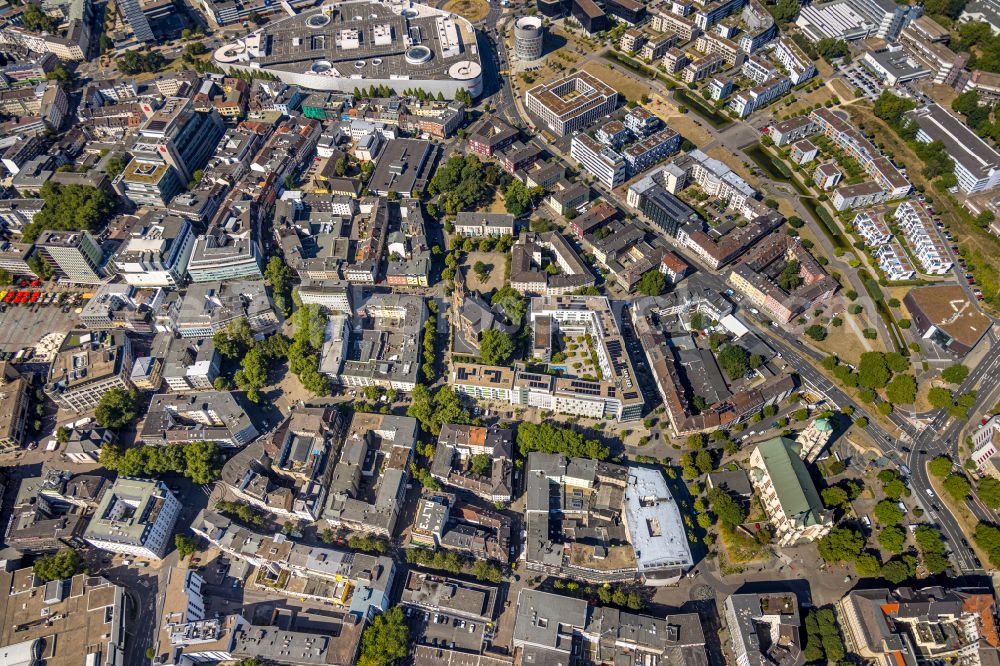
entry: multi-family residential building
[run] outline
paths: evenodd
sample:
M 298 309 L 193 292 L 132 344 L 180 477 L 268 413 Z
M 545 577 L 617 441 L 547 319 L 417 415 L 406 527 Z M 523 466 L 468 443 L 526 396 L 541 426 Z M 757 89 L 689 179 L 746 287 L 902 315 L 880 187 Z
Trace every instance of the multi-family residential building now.
M 671 128 L 667 127 L 652 134 L 626 147 L 622 152 L 628 175 L 633 176 L 638 174 L 662 160 L 678 151 L 681 143 L 681 136 Z
M 702 29 L 692 20 L 674 12 L 664 10 L 653 13 L 652 24 L 653 29 L 658 32 L 671 33 L 676 33 L 680 38 L 682 42 L 687 42 L 693 39 L 701 33 Z
M 619 47 L 622 51 L 629 52 L 637 52 L 643 46 L 649 37 L 649 35 L 639 28 L 630 28 L 623 32 L 619 42 Z
M 295 410 L 267 436 L 260 438 L 234 455 L 222 468 L 221 478 L 227 489 L 241 500 L 284 519 L 301 520 L 309 522 L 320 520 L 326 501 L 333 470 L 333 459 L 342 429 L 340 412 L 332 407 L 304 407 Z
M 420 338 L 429 312 L 422 297 L 403 294 L 370 294 L 367 299 L 357 305 L 352 315 L 336 314 L 330 316 L 320 357 L 319 371 L 329 376 L 335 383 L 350 387 L 362 387 L 375 386 L 411 392 L 416 385 L 420 366 Z
M 661 618 L 590 605 L 584 600 L 526 588 L 518 594 L 513 633 L 513 647 L 521 655 L 522 663 L 575 665 L 581 662 L 575 651 L 586 650 L 591 662 L 603 666 L 649 660 L 658 663 L 692 666 L 705 660 L 705 637 L 698 614 L 671 614 Z
M 416 419 L 409 417 L 356 412 L 346 430 L 345 437 L 329 488 L 328 499 L 321 516 L 332 525 L 392 537 L 401 510 L 409 475 L 409 468 L 416 442 L 418 426 Z M 377 476 L 372 476 L 371 465 L 376 458 L 382 462 Z M 369 487 L 365 489 L 361 487 L 362 478 L 367 478 Z
M 564 295 L 593 285 L 597 282 L 592 272 L 566 239 L 557 230 L 535 234 L 522 234 L 513 247 L 510 272 L 510 284 L 512 288 L 523 293 L 547 295 Z M 547 253 L 558 270 L 553 273 L 547 272 L 543 259 L 543 253 Z
M 533 357 L 550 363 L 554 353 L 553 341 L 561 335 L 590 336 L 594 348 L 589 375 L 556 377 L 520 370 L 470 364 L 454 364 L 450 382 L 457 391 L 478 399 L 504 401 L 512 404 L 527 404 L 541 409 L 591 418 L 615 417 L 620 421 L 634 420 L 640 417 L 644 402 L 633 368 L 622 344 L 619 324 L 606 297 L 573 295 L 536 297 L 531 300 L 530 319 L 533 332 Z
M 50 368 L 45 391 L 60 407 L 79 413 L 87 412 L 97 406 L 102 395 L 112 388 L 130 389 L 131 385 L 130 378 L 133 361 L 131 342 L 125 332 L 98 332 L 67 336 L 57 352 Z
M 781 147 L 806 137 L 818 131 L 819 128 L 809 115 L 801 115 L 790 119 L 773 124 L 769 128 L 768 136 L 774 141 L 775 145 Z
M 682 79 L 686 84 L 695 83 L 725 68 L 725 60 L 722 56 L 714 54 L 710 54 L 693 61 L 684 68 L 681 74 Z
M 873 255 L 880 269 L 885 273 L 886 279 L 893 281 L 914 279 L 916 272 L 905 251 L 898 241 L 893 240 L 878 247 L 873 251 Z
M 801 619 L 796 595 L 791 592 L 747 593 L 729 595 L 724 603 L 724 616 L 729 638 L 730 647 L 737 666 L 753 666 L 771 664 L 795 664 L 803 662 L 802 645 L 800 637 Z
M 827 162 L 817 166 L 813 174 L 813 182 L 822 189 L 828 191 L 836 187 L 841 181 L 843 177 L 843 172 L 832 162 Z
M 900 205 L 895 212 L 894 217 L 912 253 L 921 266 L 921 272 L 933 275 L 943 275 L 949 273 L 953 265 L 949 249 L 939 235 L 933 219 L 926 209 L 920 203 L 907 201 Z
M 665 52 L 661 60 L 660 64 L 668 74 L 675 74 L 687 66 L 692 61 L 686 52 L 676 47 L 672 47 Z
M 812 120 L 824 134 L 858 162 L 875 184 L 885 191 L 885 201 L 904 196 L 910 192 L 911 184 L 892 162 L 886 157 L 860 132 L 849 121 L 846 112 L 839 110 L 832 110 L 824 107 L 813 111 L 810 115 Z
M 618 92 L 586 71 L 579 71 L 561 79 L 533 87 L 525 92 L 525 104 L 528 111 L 538 116 L 546 127 L 557 136 L 564 136 L 584 127 L 610 114 L 618 105 Z
M 472 152 L 485 156 L 490 156 L 514 142 L 518 136 L 518 131 L 508 125 L 502 120 L 492 115 L 488 115 L 480 125 L 470 133 L 467 140 L 469 148 Z
M 84 654 L 96 655 L 102 664 L 117 665 L 126 663 L 126 635 L 138 630 L 134 623 L 136 618 L 134 610 L 128 600 L 126 588 L 111 583 L 103 577 L 87 573 L 79 573 L 67 579 L 44 582 L 34 574 L 32 567 L 12 568 L 0 572 L 0 583 L 7 592 L 0 608 L 0 620 L 5 630 L 0 635 L 0 651 L 13 663 L 30 663 L 36 654 L 45 654 L 44 660 L 53 666 L 76 664 Z
M 663 34 L 648 38 L 641 47 L 640 52 L 640 57 L 651 62 L 655 60 L 659 60 L 665 54 L 667 50 L 677 45 L 679 41 L 678 35 L 674 34 Z
M 212 441 L 222 447 L 239 447 L 247 444 L 257 437 L 259 433 L 252 420 L 230 392 L 209 390 L 204 392 L 159 394 L 153 396 L 140 432 L 137 438 L 145 444 L 161 446 L 170 444 L 203 441 Z
M 587 134 L 581 133 L 574 136 L 571 143 L 571 157 L 588 173 L 609 188 L 614 188 L 624 182 L 626 175 L 626 163 L 621 154 L 617 152 L 609 146 L 603 145 Z
M 125 283 L 101 284 L 87 302 L 79 315 L 81 323 L 92 331 L 120 329 L 143 334 L 153 333 L 154 325 L 154 314 L 165 301 L 164 291 L 159 288 L 141 288 Z
M 938 586 L 917 590 L 907 587 L 892 589 L 855 589 L 845 595 L 836 605 L 838 622 L 847 650 L 870 663 L 918 664 L 936 660 L 952 660 L 983 664 L 990 660 L 1000 645 L 996 628 L 996 604 L 991 590 L 971 588 L 951 589 Z
M 867 246 L 872 247 L 877 247 L 888 243 L 892 237 L 892 232 L 881 216 L 873 212 L 861 212 L 856 215 L 853 221 L 853 225 L 856 233 L 861 236 Z
M 797 164 L 802 165 L 812 162 L 818 154 L 818 148 L 811 142 L 807 138 L 793 144 L 790 153 L 790 159 Z
M 28 261 L 33 251 L 34 247 L 30 244 L 7 241 L 0 241 L 0 270 L 6 270 L 14 277 L 20 276 L 29 277 L 34 280 L 37 276 L 33 269 L 29 266 Z
M 948 155 L 952 158 L 959 187 L 968 194 L 993 190 L 1000 182 L 1000 153 L 976 134 L 964 123 L 951 113 L 938 104 L 930 104 L 908 113 L 908 117 L 918 126 L 917 140 L 927 143 L 939 141 L 944 144 Z
M 811 59 L 790 38 L 783 38 L 776 41 L 770 52 L 771 57 L 784 67 L 793 85 L 798 85 L 816 75 L 816 69 Z
M 31 400 L 29 382 L 9 362 L 4 361 L 0 363 L 0 404 L 3 404 L 3 410 L 0 410 L 0 451 L 8 452 L 18 449 L 24 444 L 27 425 L 27 418 Z
M 755 246 L 733 269 L 727 279 L 737 289 L 746 296 L 749 301 L 778 321 L 787 323 L 809 309 L 827 300 L 838 289 L 839 283 L 824 270 L 822 266 L 797 239 L 772 233 Z M 770 276 L 779 274 L 777 269 L 797 264 L 800 286 L 793 288 L 786 288 Z
M 729 103 L 729 107 L 735 112 L 738 117 L 743 118 L 766 106 L 786 93 L 792 88 L 792 80 L 785 76 L 777 76 L 753 88 L 736 94 Z
M 212 338 L 197 339 L 177 338 L 169 333 L 160 333 L 159 336 L 165 336 L 169 338 L 166 352 L 163 357 L 161 375 L 169 390 L 176 392 L 197 391 L 212 391 L 214 379 L 220 374 L 221 359 L 215 348 Z
M 129 225 L 127 237 L 111 260 L 115 272 L 131 285 L 145 287 L 177 287 L 185 277 L 195 240 L 194 232 L 190 221 L 176 216 L 149 212 Z
M 510 502 L 513 486 L 513 463 L 514 439 L 512 430 L 496 427 L 445 424 L 441 430 L 430 469 L 432 475 L 444 484 L 464 489 L 490 502 Z
M 833 512 L 825 508 L 799 454 L 797 444 L 783 437 L 778 437 L 758 444 L 749 458 L 749 475 L 766 513 L 775 530 L 775 542 L 782 546 L 812 542 L 824 536 L 832 530 L 834 522 Z
M 173 543 L 174 526 L 181 509 L 181 504 L 163 482 L 124 477 L 119 477 L 104 494 L 83 536 L 84 540 L 94 547 L 116 553 L 157 560 L 162 559 L 168 545 Z
M 280 322 L 263 282 L 257 281 L 234 281 L 225 282 L 207 282 L 192 284 L 182 298 L 174 302 L 170 315 L 170 328 L 184 338 L 200 338 L 211 337 L 215 332 L 225 329 L 231 322 L 246 318 L 255 333 L 266 333 L 274 330 Z

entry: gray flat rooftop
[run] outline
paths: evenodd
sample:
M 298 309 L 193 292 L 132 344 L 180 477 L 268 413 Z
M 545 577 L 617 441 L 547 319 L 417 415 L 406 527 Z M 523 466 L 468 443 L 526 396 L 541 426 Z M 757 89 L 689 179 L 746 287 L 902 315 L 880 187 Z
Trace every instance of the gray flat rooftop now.
M 693 562 L 680 512 L 667 487 L 664 477 L 659 471 L 640 467 L 630 467 L 625 493 L 624 512 L 640 573 L 646 570 L 664 567 L 682 567 L 691 566 Z

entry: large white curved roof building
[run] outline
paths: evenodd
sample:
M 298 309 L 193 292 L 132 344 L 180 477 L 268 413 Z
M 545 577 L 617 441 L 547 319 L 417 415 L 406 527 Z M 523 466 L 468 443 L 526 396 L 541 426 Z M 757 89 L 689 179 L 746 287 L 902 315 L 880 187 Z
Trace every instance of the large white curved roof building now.
M 330 4 L 273 22 L 243 38 L 219 48 L 214 55 L 214 62 L 221 67 L 265 71 L 290 84 L 317 90 L 350 92 L 357 88 L 388 86 L 398 92 L 417 88 L 452 99 L 459 90 L 467 90 L 474 98 L 482 92 L 482 69 L 475 32 L 471 24 L 459 16 L 427 6 L 405 1 L 350 0 Z

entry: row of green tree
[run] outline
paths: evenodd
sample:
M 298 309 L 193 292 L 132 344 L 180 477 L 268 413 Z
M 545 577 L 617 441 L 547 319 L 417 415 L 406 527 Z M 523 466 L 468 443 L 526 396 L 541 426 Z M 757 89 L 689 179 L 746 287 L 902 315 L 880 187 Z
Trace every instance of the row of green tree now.
M 182 444 L 169 444 L 165 446 L 141 446 L 124 448 L 119 444 L 104 444 L 100 454 L 100 462 L 103 467 L 122 476 L 154 478 L 167 474 L 180 474 L 201 485 L 210 483 L 218 479 L 221 468 L 221 457 L 215 442 L 203 441 L 196 441 Z

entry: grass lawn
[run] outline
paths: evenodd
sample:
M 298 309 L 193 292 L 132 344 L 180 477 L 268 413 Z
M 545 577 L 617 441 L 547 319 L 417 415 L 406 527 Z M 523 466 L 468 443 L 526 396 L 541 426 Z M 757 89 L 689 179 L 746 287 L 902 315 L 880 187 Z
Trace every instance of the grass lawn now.
M 639 101 L 643 95 L 650 95 L 649 87 L 629 77 L 623 76 L 621 72 L 609 68 L 605 61 L 592 61 L 584 64 L 583 69 L 609 85 L 630 100 Z
M 505 257 L 502 253 L 472 251 L 467 255 L 463 264 L 465 271 L 468 286 L 485 294 L 493 290 L 502 287 L 504 283 L 504 273 Z M 479 260 L 491 269 L 485 281 L 481 280 L 473 268 Z
M 480 21 L 488 15 L 490 10 L 489 3 L 485 0 L 449 0 L 444 5 L 442 9 L 459 15 L 472 22 Z

